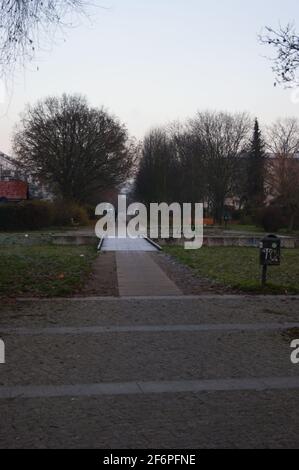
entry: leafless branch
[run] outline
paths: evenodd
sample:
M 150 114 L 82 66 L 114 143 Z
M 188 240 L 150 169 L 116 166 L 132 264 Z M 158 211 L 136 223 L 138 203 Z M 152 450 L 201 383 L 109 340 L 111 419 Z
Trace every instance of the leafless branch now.
M 264 35 L 260 35 L 259 39 L 262 44 L 271 46 L 275 51 L 275 57 L 271 59 L 274 63 L 272 68 L 278 83 L 282 83 L 288 86 L 298 85 L 299 81 L 299 77 L 297 76 L 297 72 L 299 65 L 299 37 L 296 33 L 295 26 L 290 23 L 284 27 L 280 26 L 277 30 L 267 26 Z
M 81 16 L 85 12 L 87 5 L 87 0 L 0 0 L 0 73 L 4 73 L 13 68 L 19 63 L 23 64 L 33 59 L 43 39 L 50 36 L 56 27 L 65 25 L 64 21 L 68 15 L 72 14 Z

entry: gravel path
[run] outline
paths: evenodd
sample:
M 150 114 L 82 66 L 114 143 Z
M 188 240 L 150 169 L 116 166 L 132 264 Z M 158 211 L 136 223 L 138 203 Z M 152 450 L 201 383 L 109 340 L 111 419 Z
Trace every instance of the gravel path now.
M 221 295 L 194 298 L 160 299 L 74 299 L 22 301 L 0 306 L 0 336 L 6 343 L 6 365 L 0 365 L 0 448 L 119 448 L 123 449 L 146 448 L 172 449 L 211 448 L 298 448 L 299 398 L 299 368 L 290 362 L 290 344 L 298 333 L 298 328 L 292 329 L 291 324 L 298 324 L 299 297 L 225 296 Z
M 238 293 L 238 291 L 228 286 L 224 286 L 212 280 L 198 276 L 196 272 L 187 266 L 183 265 L 173 257 L 165 253 L 161 252 L 159 253 L 152 253 L 151 255 L 154 260 L 165 272 L 169 277 L 180 289 L 185 295 L 189 295 L 218 294 Z

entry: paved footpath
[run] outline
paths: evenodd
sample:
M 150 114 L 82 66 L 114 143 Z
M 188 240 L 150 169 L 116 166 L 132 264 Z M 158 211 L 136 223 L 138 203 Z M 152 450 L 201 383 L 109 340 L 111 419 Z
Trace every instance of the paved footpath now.
M 107 237 L 103 239 L 103 243 L 101 251 L 116 252 L 154 252 L 159 251 L 155 247 L 144 238 L 140 237 L 136 238 L 129 238 Z
M 170 279 L 158 265 L 151 256 L 149 252 L 158 252 L 157 248 L 142 237 L 136 238 L 126 238 L 108 237 L 104 239 L 101 251 L 107 252 L 115 252 L 117 272 L 118 289 L 120 297 L 135 296 L 173 296 L 182 294 L 181 290 Z
M 182 293 L 178 287 L 169 278 L 148 253 L 144 252 L 136 252 L 133 254 L 130 252 L 116 252 L 116 258 L 118 285 L 119 293 L 121 297 L 132 296 L 172 296 L 181 295 Z
M 292 339 L 299 338 L 299 298 L 218 296 L 195 298 L 179 297 L 100 299 L 65 299 L 46 301 L 21 301 L 13 305 L 0 307 L 0 336 L 6 344 L 6 365 L 0 365 L 0 448 L 214 448 L 221 447 L 237 448 L 270 447 L 293 448 L 299 446 L 299 366 L 292 365 L 290 359 Z

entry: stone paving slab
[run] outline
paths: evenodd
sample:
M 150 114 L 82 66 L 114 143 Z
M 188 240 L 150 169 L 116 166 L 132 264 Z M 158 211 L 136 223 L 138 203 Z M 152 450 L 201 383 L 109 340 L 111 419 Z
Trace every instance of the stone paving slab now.
M 291 338 L 279 331 L 266 332 L 268 331 L 230 333 L 226 331 L 186 332 L 156 332 L 106 333 L 99 335 L 82 335 L 78 336 L 62 335 L 19 336 L 0 334 L 6 345 L 6 365 L 1 365 L 0 386 L 31 385 L 70 385 L 106 382 L 175 381 L 205 380 L 235 378 L 258 378 L 275 376 L 280 377 L 299 377 L 299 368 L 293 365 L 290 360 L 291 350 L 290 346 Z
M 169 278 L 153 259 L 147 253 L 139 252 L 134 254 L 127 252 L 117 252 L 116 257 L 119 292 L 120 296 L 158 296 L 156 295 L 172 296 L 181 295 L 182 293 L 178 287 Z
M 0 328 L 1 335 L 32 336 L 54 336 L 69 335 L 73 336 L 78 335 L 99 335 L 107 333 L 150 333 L 173 332 L 218 332 L 227 332 L 234 333 L 247 332 L 256 332 L 260 331 L 265 332 L 273 331 L 278 332 L 283 332 L 295 328 L 299 330 L 299 322 L 264 323 L 261 322 L 248 324 L 244 323 L 210 324 L 161 325 L 145 325 L 107 326 L 71 327 L 26 328 Z
M 0 448 L 42 448 L 147 449 L 186 449 L 237 448 L 244 449 L 263 448 L 299 448 L 298 426 L 299 418 L 299 399 L 298 390 L 277 390 L 260 392 L 234 391 L 190 393 L 116 396 L 47 398 L 14 400 L 0 400 L 1 425 L 0 430 Z
M 13 327 L 45 327 L 64 326 L 75 327 L 123 325 L 172 325 L 238 323 L 246 324 L 251 323 L 271 323 L 298 322 L 299 298 L 275 296 L 209 296 L 190 298 L 180 297 L 147 298 L 137 297 L 133 299 L 122 298 L 82 299 L 58 299 L 54 300 L 46 299 L 23 300 L 7 304 L 0 303 L 0 328 Z
M 171 448 L 298 448 L 299 397 L 298 390 L 299 368 L 290 362 L 290 341 L 298 337 L 298 324 L 299 298 L 258 296 L 193 298 L 163 296 L 158 299 L 137 297 L 133 299 L 26 301 L 0 306 L 0 335 L 5 340 L 7 364 L 0 366 L 0 448 Z M 14 328 L 27 328 L 28 335 L 15 333 Z M 73 333 L 69 330 L 56 334 L 54 329 L 77 328 Z
M 106 395 L 111 396 L 127 395 L 164 394 L 170 395 L 180 393 L 220 392 L 239 391 L 257 391 L 262 392 L 274 390 L 299 390 L 299 377 L 265 377 L 259 378 L 205 380 L 181 381 L 141 382 L 134 382 L 86 384 L 51 386 L 30 386 L 0 387 L 0 400 L 7 399 L 47 398 L 76 397 L 90 397 Z

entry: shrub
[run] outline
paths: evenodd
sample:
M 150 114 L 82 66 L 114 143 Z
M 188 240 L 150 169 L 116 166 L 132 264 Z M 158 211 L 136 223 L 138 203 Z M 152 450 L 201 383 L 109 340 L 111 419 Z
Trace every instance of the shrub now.
M 240 210 L 232 210 L 231 213 L 231 217 L 232 221 L 240 221 L 242 216 L 242 211 Z
M 89 219 L 86 209 L 79 205 L 74 203 L 70 203 L 62 201 L 57 201 L 53 203 L 53 211 L 54 215 L 53 220 L 53 224 L 57 226 L 83 225 L 88 225 Z
M 5 203 L 5 204 L 1 203 L 0 206 L 0 230 L 9 230 L 17 228 L 13 225 L 16 225 L 18 220 L 17 215 L 17 207 L 18 206 Z
M 97 220 L 97 216 L 95 215 L 95 211 L 96 207 L 97 206 L 88 204 L 84 205 L 84 209 L 86 210 L 89 220 Z
M 270 206 L 257 210 L 255 218 L 257 224 L 262 226 L 266 232 L 276 232 L 281 229 L 287 226 L 287 218 L 283 210 L 280 206 L 270 205 Z
M 294 229 L 298 230 L 299 228 L 299 212 L 298 210 L 295 214 L 294 227 Z
M 247 214 L 243 214 L 240 220 L 240 223 L 243 225 L 254 225 L 255 221 L 253 219 L 252 215 Z
M 60 202 L 53 203 L 44 201 L 28 201 L 17 204 L 11 203 L 0 204 L 0 230 L 6 231 L 25 230 L 37 230 L 50 227 L 54 225 L 59 226 L 86 225 L 89 223 L 89 219 L 86 210 L 77 204 Z
M 53 218 L 51 203 L 40 201 L 30 201 L 17 204 L 0 204 L 0 230 L 34 230 L 48 227 L 52 224 Z
M 20 204 L 18 207 L 22 223 L 25 229 L 31 229 L 29 230 L 39 229 L 51 226 L 53 221 L 53 216 L 52 207 L 50 203 L 43 201 L 32 201 Z

